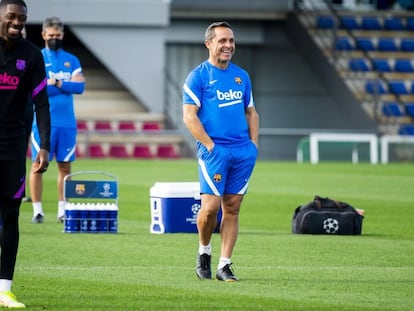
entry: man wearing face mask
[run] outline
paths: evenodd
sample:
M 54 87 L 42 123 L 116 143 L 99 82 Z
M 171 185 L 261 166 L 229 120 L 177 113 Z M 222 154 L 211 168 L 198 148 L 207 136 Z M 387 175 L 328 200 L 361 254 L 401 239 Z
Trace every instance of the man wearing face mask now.
M 42 51 L 45 64 L 47 79 L 47 90 L 50 104 L 51 124 L 51 139 L 50 160 L 55 156 L 58 168 L 58 209 L 57 218 L 58 222 L 63 222 L 64 218 L 64 205 L 63 182 L 65 176 L 71 173 L 71 162 L 75 161 L 76 139 L 76 134 L 77 130 L 73 96 L 75 94 L 81 94 L 84 92 L 85 82 L 80 63 L 77 57 L 69 53 L 62 49 L 62 42 L 64 35 L 64 27 L 60 18 L 56 17 L 49 17 L 43 22 L 42 31 L 42 36 L 45 42 L 45 47 Z M 41 201 L 42 189 L 42 176 L 39 174 L 30 174 L 30 188 L 33 210 L 33 216 L 32 223 L 42 223 L 44 219 L 44 214 Z M 34 119 L 32 130 L 32 158 L 34 160 L 39 150 L 39 135 L 36 123 Z

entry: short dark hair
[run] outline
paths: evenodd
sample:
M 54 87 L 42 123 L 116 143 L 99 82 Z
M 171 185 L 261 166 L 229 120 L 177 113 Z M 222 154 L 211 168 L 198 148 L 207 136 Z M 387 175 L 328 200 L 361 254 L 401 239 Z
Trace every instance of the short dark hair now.
M 26 8 L 27 8 L 27 7 L 26 3 L 22 0 L 1 0 L 0 2 L 0 6 L 1 8 L 4 7 L 9 4 L 15 4 L 20 5 Z
M 214 22 L 210 24 L 207 28 L 205 32 L 205 41 L 209 41 L 215 37 L 215 35 L 214 28 L 219 27 L 224 27 L 232 29 L 231 25 L 228 22 L 222 21 L 218 22 Z

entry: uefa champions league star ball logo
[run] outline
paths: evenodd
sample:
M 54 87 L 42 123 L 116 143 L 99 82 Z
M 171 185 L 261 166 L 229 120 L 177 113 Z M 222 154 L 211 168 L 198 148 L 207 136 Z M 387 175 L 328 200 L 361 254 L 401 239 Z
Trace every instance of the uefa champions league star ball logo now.
M 201 205 L 199 203 L 195 203 L 191 205 L 191 213 L 192 213 L 191 217 L 187 217 L 185 221 L 194 225 L 197 223 L 197 217 L 198 213 L 201 208 Z
M 201 208 L 201 205 L 197 203 L 196 203 L 191 206 L 191 210 L 194 216 L 196 217 L 198 213 Z
M 334 234 L 338 232 L 339 228 L 339 224 L 338 220 L 332 218 L 328 218 L 324 220 L 323 225 L 323 229 L 324 229 L 326 233 L 330 234 Z

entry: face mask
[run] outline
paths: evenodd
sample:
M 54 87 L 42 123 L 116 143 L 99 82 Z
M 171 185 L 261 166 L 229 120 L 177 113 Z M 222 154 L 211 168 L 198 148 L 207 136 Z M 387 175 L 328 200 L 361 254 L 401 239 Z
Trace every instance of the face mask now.
M 55 51 L 61 48 L 62 48 L 62 40 L 60 39 L 49 39 L 48 41 L 47 39 L 47 44 L 49 48 L 50 49 Z

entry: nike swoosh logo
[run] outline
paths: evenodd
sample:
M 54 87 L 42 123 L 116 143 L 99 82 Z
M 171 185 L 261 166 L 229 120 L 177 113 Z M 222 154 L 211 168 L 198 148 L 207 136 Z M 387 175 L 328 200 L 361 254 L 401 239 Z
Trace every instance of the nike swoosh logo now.
M 45 64 L 45 67 L 49 67 L 52 66 L 52 63 L 49 63 Z
M 211 80 L 210 82 L 209 80 L 209 85 L 211 85 L 215 84 L 218 80 Z

